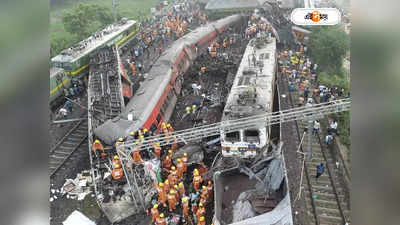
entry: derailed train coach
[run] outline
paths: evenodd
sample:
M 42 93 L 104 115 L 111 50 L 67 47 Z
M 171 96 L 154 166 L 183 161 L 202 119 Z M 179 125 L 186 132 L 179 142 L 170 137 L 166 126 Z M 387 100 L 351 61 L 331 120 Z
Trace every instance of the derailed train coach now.
M 145 128 L 155 133 L 159 132 L 162 122 L 168 122 L 171 116 L 183 83 L 183 75 L 195 59 L 198 56 L 206 51 L 208 46 L 218 38 L 220 33 L 225 31 L 232 26 L 244 26 L 246 16 L 237 14 L 209 23 L 206 25 L 198 28 L 174 42 L 160 57 L 146 76 L 145 80 L 119 116 L 106 122 L 94 130 L 95 135 L 107 144 L 111 145 L 120 137 L 124 137 L 128 136 L 129 132 Z
M 246 49 L 234 81 L 223 112 L 222 121 L 227 121 L 240 119 L 246 117 L 256 117 L 273 111 L 274 87 L 277 60 L 276 51 L 276 38 L 265 37 L 260 39 L 252 39 Z M 236 131 L 227 131 L 221 130 L 221 140 L 222 154 L 227 157 L 232 156 L 237 156 L 243 158 L 250 158 L 254 157 L 264 150 L 269 141 L 271 128 L 260 124 L 250 129 L 244 129 Z M 261 42 L 266 42 L 262 47 L 258 47 Z

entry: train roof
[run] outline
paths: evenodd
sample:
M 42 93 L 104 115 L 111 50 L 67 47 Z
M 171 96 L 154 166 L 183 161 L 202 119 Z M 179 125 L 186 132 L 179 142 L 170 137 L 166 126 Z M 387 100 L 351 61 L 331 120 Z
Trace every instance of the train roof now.
M 256 39 L 252 39 L 249 43 L 246 49 L 239 67 L 224 109 L 222 120 L 229 120 L 236 119 L 248 116 L 252 116 L 272 111 L 273 83 L 275 78 L 276 62 L 276 39 L 272 37 L 260 48 L 255 47 Z M 256 60 L 256 67 L 253 63 L 253 56 Z M 262 73 L 260 70 L 262 67 Z
M 241 9 L 256 8 L 261 7 L 265 0 L 210 0 L 207 4 L 205 8 L 207 10 L 214 10 L 233 9 Z
M 132 20 L 127 20 L 123 18 L 118 22 L 109 25 L 102 30 L 96 32 L 85 40 L 83 40 L 69 48 L 64 50 L 58 55 L 51 59 L 52 62 L 73 62 L 77 60 L 83 56 L 91 52 L 98 47 L 106 43 L 114 38 L 120 34 L 133 25 L 137 23 L 136 21 Z M 102 34 L 100 38 L 95 39 L 94 36 L 98 34 Z
M 64 71 L 64 69 L 56 67 L 51 67 L 50 70 L 50 78 L 51 78 L 56 75 L 60 73 L 63 73 Z

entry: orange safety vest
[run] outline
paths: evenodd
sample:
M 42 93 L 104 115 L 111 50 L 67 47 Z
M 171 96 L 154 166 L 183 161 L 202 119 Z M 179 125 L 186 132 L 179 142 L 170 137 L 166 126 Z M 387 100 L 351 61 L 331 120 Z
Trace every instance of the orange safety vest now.
M 206 212 L 204 206 L 203 207 L 199 207 L 196 213 L 196 215 L 199 222 L 200 217 L 205 215 Z
M 188 158 L 184 156 L 183 158 L 182 156 L 182 162 L 184 166 L 184 172 L 188 171 L 187 170 L 187 166 Z
M 173 194 L 169 193 L 168 196 L 168 203 L 170 211 L 175 210 L 176 206 L 176 198 L 175 194 Z
M 156 220 L 159 216 L 159 212 L 157 208 L 151 208 L 152 222 L 155 222 Z
M 123 176 L 123 169 L 121 168 L 117 168 L 119 169 L 113 169 L 112 171 L 112 175 L 113 179 L 118 180 L 122 178 Z
M 140 155 L 139 150 L 137 150 L 133 152 L 132 155 L 133 161 L 136 163 L 141 163 L 143 161 Z
M 179 162 L 181 163 L 178 163 L 176 167 L 177 167 L 177 174 L 180 180 L 181 177 L 182 178 L 184 171 L 184 167 L 183 162 Z
M 156 225 L 166 225 L 166 221 L 165 218 L 162 218 L 160 217 L 156 219 Z
M 92 148 L 93 151 L 96 152 L 98 150 L 104 151 L 104 148 L 102 144 L 100 143 L 93 143 Z
M 118 159 L 113 159 L 112 161 L 112 165 L 113 169 L 116 165 L 120 165 L 121 163 L 122 162 Z
M 194 176 L 193 179 L 193 183 L 195 191 L 197 192 L 199 188 L 202 181 L 202 178 L 199 174 L 198 176 Z
M 183 204 L 183 215 L 186 221 L 188 219 L 189 207 L 189 201 L 187 200 L 185 204 L 185 202 L 181 203 Z
M 172 162 L 171 161 L 171 157 L 167 156 L 163 161 L 163 167 L 167 169 L 170 169 Z

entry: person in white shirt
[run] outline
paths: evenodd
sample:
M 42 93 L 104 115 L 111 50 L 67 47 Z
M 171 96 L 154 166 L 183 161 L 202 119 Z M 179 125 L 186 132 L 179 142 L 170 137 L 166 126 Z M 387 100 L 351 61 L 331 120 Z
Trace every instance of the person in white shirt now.
M 338 121 L 334 120 L 330 123 L 330 126 L 328 130 L 328 132 L 335 133 L 337 135 L 338 135 L 337 128 L 338 124 L 337 126 L 337 122 Z
M 317 120 L 315 121 L 314 122 L 313 131 L 313 135 L 318 135 L 319 133 L 320 128 L 320 124 L 318 120 Z

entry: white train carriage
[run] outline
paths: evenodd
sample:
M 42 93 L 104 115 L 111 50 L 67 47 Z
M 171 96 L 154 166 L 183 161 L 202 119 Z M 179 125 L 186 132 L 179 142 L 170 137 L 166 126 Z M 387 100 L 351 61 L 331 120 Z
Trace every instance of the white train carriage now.
M 234 81 L 224 109 L 222 121 L 233 120 L 267 113 L 273 111 L 274 86 L 277 59 L 276 52 L 276 38 L 269 38 L 260 46 L 260 40 L 252 39 L 246 49 Z M 238 156 L 244 158 L 250 158 L 256 156 L 269 142 L 269 136 L 271 128 L 261 124 L 250 129 L 228 132 L 221 130 L 221 144 L 223 156 Z

